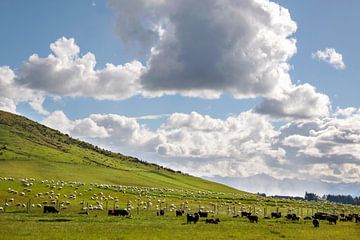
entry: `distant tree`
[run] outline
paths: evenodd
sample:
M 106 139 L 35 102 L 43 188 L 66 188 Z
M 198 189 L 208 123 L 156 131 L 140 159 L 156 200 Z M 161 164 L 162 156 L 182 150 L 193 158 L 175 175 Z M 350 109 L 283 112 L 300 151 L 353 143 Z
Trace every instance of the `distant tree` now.
M 314 193 L 310 193 L 306 192 L 305 195 L 305 200 L 310 201 L 319 201 L 319 196 Z

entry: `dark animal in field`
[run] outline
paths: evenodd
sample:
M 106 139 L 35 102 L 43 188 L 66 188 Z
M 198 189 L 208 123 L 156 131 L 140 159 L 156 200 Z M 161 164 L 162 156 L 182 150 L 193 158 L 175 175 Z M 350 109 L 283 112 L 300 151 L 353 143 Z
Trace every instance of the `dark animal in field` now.
M 129 214 L 129 212 L 125 209 L 117 209 L 113 210 L 108 210 L 108 215 L 111 216 L 128 216 Z
M 305 220 L 311 220 L 312 218 L 308 216 L 303 219 Z
M 59 212 L 55 207 L 51 206 L 44 206 L 43 213 L 59 213 Z
M 251 215 L 251 212 L 242 211 L 241 213 L 241 217 L 245 217 L 243 216 L 247 217 Z
M 238 214 L 235 215 L 233 215 L 233 218 L 237 218 L 241 216 Z
M 249 215 L 251 216 L 247 216 L 250 222 L 252 223 L 256 222 L 257 224 L 258 220 L 258 216 L 254 215 Z
M 267 216 L 266 216 L 263 218 L 268 220 L 272 218 L 271 217 Z
M 200 217 L 204 217 L 207 218 L 208 216 L 208 212 L 203 212 L 199 211 L 198 213 Z
M 314 218 L 320 220 L 327 220 L 328 214 L 327 213 L 317 212 L 319 213 L 315 213 Z
M 164 216 L 165 212 L 162 208 L 159 212 L 160 217 L 161 216 Z
M 284 217 L 287 218 L 288 220 L 299 221 L 300 217 L 296 216 L 296 214 L 288 214 Z
M 179 217 L 183 215 L 184 213 L 184 211 L 182 210 L 176 210 L 176 217 Z
M 194 222 L 195 225 L 198 221 L 200 217 L 198 213 L 193 214 L 189 214 L 188 212 L 187 217 L 187 224 L 191 223 L 190 224 L 192 223 L 190 222 Z
M 356 223 L 360 222 L 360 216 L 358 215 L 355 216 L 355 221 Z
M 313 219 L 313 221 L 312 222 L 314 227 L 319 227 L 319 220 L 317 219 Z
M 330 215 L 326 217 L 328 218 L 327 219 L 329 223 L 329 224 L 334 223 L 336 226 L 337 219 L 338 221 L 338 216 L 336 215 Z
M 205 222 L 207 224 L 218 224 L 220 222 L 219 218 L 215 218 L 217 219 L 206 219 Z
M 345 217 L 347 221 L 351 221 L 352 222 L 354 218 L 353 214 L 350 214 L 346 216 Z
M 281 218 L 281 212 L 272 212 L 271 214 L 271 218 Z
M 348 221 L 347 220 L 345 217 L 341 217 L 339 220 L 339 221 L 344 222 Z

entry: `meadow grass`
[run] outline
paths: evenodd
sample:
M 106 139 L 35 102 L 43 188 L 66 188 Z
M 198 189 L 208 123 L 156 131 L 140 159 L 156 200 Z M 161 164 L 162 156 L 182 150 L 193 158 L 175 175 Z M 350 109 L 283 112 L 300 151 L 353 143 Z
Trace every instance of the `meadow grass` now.
M 27 192 L 24 197 L 18 194 L 25 188 L 19 178 L 12 181 L 6 180 L 0 180 L 0 206 L 4 207 L 6 202 L 10 203 L 4 212 L 0 212 L 0 239 L 303 239 L 359 239 L 360 225 L 353 222 L 340 222 L 336 225 L 332 225 L 325 221 L 321 221 L 320 228 L 314 228 L 311 221 L 291 221 L 284 218 L 265 220 L 265 208 L 268 216 L 271 212 L 278 210 L 285 214 L 290 211 L 297 213 L 303 212 L 303 217 L 317 210 L 329 212 L 334 211 L 347 213 L 352 212 L 360 212 L 359 208 L 348 205 L 273 199 L 245 193 L 224 193 L 178 189 L 158 188 L 124 187 L 112 186 L 104 184 L 69 183 L 61 181 L 46 181 L 36 180 L 32 181 L 31 192 Z M 212 212 L 214 203 L 218 204 L 215 211 L 209 214 L 209 218 L 219 218 L 221 222 L 217 224 L 205 224 L 205 220 L 201 219 L 197 224 L 186 224 L 186 216 L 176 217 L 173 210 L 183 207 L 190 212 L 196 212 L 200 206 L 206 211 Z M 42 208 L 33 207 L 27 208 L 15 206 L 19 203 L 40 204 L 59 195 L 58 202 L 67 201 L 71 203 L 66 209 L 61 209 L 59 214 L 42 214 Z M 133 207 L 131 211 L 131 217 L 124 217 L 108 216 L 106 210 L 114 207 L 125 208 L 130 200 Z M 242 210 L 250 210 L 259 215 L 259 223 L 250 223 L 247 218 L 233 217 L 234 214 L 238 214 Z M 96 205 L 99 201 L 105 209 L 88 211 L 89 215 L 79 214 L 84 206 Z M 165 216 L 157 216 L 157 208 L 167 209 Z M 69 199 L 70 194 L 77 193 L 77 198 L 73 200 Z M 9 192 L 9 188 L 18 191 L 17 195 Z M 150 200 L 154 206 L 144 208 L 147 204 Z M 119 201 L 104 200 L 110 196 Z M 35 197 L 41 192 L 43 197 Z M 173 209 L 170 204 L 176 205 Z
M 313 228 L 311 222 L 304 222 L 296 223 L 285 220 L 261 220 L 257 223 L 250 223 L 245 219 L 235 219 L 225 216 L 221 216 L 221 221 L 218 225 L 206 224 L 201 220 L 196 224 L 185 224 L 185 217 L 177 218 L 173 216 L 158 217 L 154 215 L 150 216 L 144 215 L 134 215 L 131 219 L 119 217 L 112 217 L 92 215 L 86 216 L 63 215 L 42 216 L 38 215 L 16 214 L 0 214 L 0 233 L 1 239 L 295 239 L 315 239 L 335 239 L 342 240 L 359 239 L 360 229 L 359 225 L 352 223 L 340 223 L 333 225 L 323 222 L 320 223 L 320 228 Z M 69 222 L 62 222 L 65 218 Z

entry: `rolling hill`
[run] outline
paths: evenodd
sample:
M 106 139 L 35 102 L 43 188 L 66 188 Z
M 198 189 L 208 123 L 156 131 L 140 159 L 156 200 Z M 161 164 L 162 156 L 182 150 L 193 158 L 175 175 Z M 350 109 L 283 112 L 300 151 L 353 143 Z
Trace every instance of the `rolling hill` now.
M 221 184 L 216 183 L 192 176 L 156 165 L 141 161 L 136 158 L 105 150 L 91 144 L 78 140 L 74 139 L 67 135 L 30 120 L 24 117 L 2 111 L 0 111 L 0 176 L 17 177 L 30 177 L 42 179 L 54 179 L 68 181 L 81 181 L 89 183 L 99 183 L 156 187 L 164 187 L 186 189 L 208 190 L 227 193 L 239 193 L 240 191 Z

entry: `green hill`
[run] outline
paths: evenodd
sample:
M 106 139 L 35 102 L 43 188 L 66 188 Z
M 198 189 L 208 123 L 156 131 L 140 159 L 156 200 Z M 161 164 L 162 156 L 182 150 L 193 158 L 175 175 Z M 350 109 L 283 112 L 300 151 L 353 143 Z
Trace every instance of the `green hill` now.
M 21 116 L 2 111 L 0 111 L 0 176 L 9 177 L 31 177 L 41 179 L 54 179 L 68 181 L 81 181 L 89 183 L 100 183 L 157 187 L 164 187 L 186 189 L 208 190 L 220 192 L 235 193 L 239 193 L 240 191 L 223 185 L 161 167 L 157 165 L 141 161 L 135 158 L 112 152 L 102 149 L 85 142 L 74 139 L 58 131 L 52 129 Z

